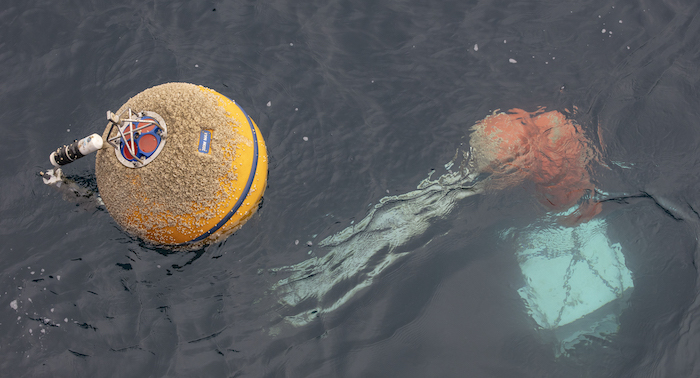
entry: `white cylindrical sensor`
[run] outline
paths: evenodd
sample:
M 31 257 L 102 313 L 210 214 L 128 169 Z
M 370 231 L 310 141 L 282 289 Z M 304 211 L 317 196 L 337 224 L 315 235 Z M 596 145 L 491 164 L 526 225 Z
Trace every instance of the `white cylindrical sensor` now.
M 101 136 L 95 133 L 91 135 L 73 143 L 59 148 L 50 155 L 50 162 L 57 167 L 70 163 L 86 155 L 94 152 L 102 148 L 103 144 L 103 140 Z
M 92 153 L 102 148 L 103 144 L 103 140 L 101 136 L 95 133 L 78 141 L 78 147 L 80 152 L 85 155 Z

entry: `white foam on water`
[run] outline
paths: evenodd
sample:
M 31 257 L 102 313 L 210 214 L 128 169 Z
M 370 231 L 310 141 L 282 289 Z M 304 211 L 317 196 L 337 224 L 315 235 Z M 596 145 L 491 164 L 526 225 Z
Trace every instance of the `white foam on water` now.
M 297 264 L 271 270 L 278 274 L 289 273 L 288 277 L 278 281 L 271 288 L 283 305 L 294 307 L 310 299 L 315 307 L 287 317 L 287 321 L 295 326 L 305 325 L 318 316 L 338 309 L 364 288 L 370 286 L 376 277 L 400 258 L 411 252 L 395 253 L 395 249 L 426 231 L 434 219 L 443 217 L 450 213 L 458 201 L 480 192 L 479 186 L 473 186 L 476 174 L 463 167 L 472 160 L 465 155 L 465 163 L 456 171 L 447 173 L 434 180 L 429 177 L 422 181 L 415 190 L 401 195 L 383 197 L 370 211 L 364 219 L 321 241 L 319 245 L 329 250 L 323 257 L 314 256 Z M 354 282 L 353 286 L 348 287 L 348 282 Z

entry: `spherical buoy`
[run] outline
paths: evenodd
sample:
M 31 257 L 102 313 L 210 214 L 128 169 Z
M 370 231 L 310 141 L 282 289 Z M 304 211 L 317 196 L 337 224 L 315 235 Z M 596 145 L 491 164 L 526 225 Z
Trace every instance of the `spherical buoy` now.
M 266 185 L 268 168 L 266 147 L 260 132 L 253 120 L 233 101 L 213 90 L 201 86 L 184 83 L 169 83 L 147 89 L 128 100 L 116 114 L 108 113 L 109 123 L 103 135 L 107 147 L 99 150 L 96 159 L 96 176 L 100 194 L 110 214 L 125 231 L 153 244 L 171 246 L 196 246 L 220 240 L 228 236 L 244 224 L 260 205 Z

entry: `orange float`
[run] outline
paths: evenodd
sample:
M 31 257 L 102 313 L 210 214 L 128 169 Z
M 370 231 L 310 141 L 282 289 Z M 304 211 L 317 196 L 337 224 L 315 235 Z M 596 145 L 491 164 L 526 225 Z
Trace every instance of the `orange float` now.
M 535 185 L 541 203 L 555 211 L 562 211 L 570 208 L 595 189 L 586 166 L 596 155 L 589 140 L 583 135 L 581 128 L 558 111 L 543 111 L 527 112 L 521 109 L 512 109 L 507 112 L 497 112 L 474 125 L 470 143 L 474 147 L 479 170 L 492 174 L 489 185 L 501 188 L 512 186 L 526 180 L 532 181 Z M 569 218 L 575 222 L 588 220 L 600 212 L 600 204 L 585 199 Z

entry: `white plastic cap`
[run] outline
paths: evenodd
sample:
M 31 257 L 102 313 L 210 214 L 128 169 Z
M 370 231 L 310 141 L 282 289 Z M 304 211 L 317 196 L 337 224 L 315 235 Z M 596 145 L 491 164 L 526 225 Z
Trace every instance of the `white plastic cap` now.
M 79 150 L 83 155 L 87 155 L 96 151 L 102 148 L 103 144 L 103 140 L 101 136 L 95 133 L 91 135 L 82 139 L 78 142 L 78 146 Z

